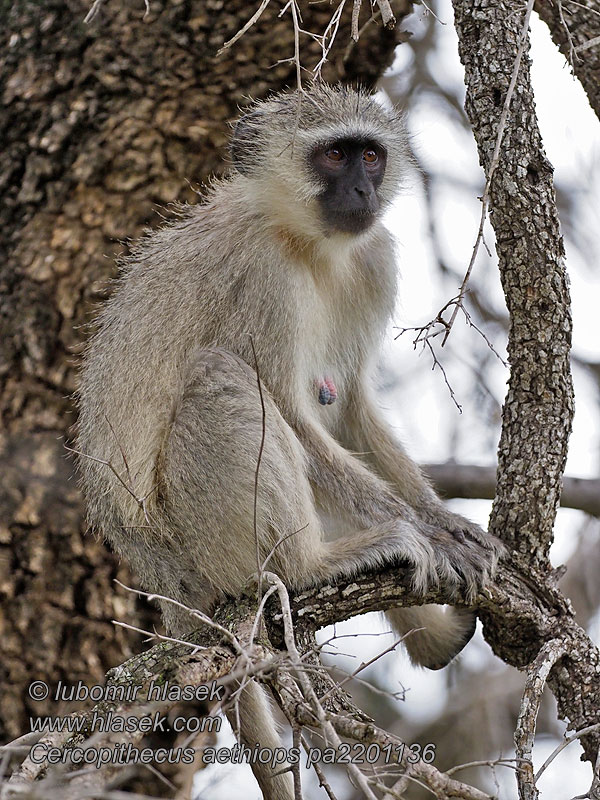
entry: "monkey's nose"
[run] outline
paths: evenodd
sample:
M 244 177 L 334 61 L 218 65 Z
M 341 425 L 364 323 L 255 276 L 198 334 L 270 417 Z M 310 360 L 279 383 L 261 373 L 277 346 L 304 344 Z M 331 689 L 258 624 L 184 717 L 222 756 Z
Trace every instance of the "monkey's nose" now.
M 366 198 L 366 199 L 370 198 L 373 193 L 372 186 L 366 186 L 359 184 L 354 187 L 356 191 L 361 198 Z
M 371 185 L 366 186 L 363 184 L 357 184 L 354 189 L 357 195 L 356 200 L 360 205 L 363 211 L 375 213 L 379 210 L 379 202 L 376 193 Z

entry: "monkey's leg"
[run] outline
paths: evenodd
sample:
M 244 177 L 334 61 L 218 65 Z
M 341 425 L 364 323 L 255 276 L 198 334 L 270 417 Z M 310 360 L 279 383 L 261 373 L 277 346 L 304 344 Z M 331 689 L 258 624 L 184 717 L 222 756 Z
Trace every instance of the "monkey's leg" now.
M 447 588 L 457 587 L 461 581 L 461 576 L 454 572 L 451 563 L 443 564 L 440 553 L 436 558 L 424 547 L 421 538 L 407 525 L 403 535 L 401 548 L 398 542 L 398 522 L 381 524 L 372 528 L 339 538 L 327 544 L 328 552 L 320 567 L 319 576 L 323 584 L 367 567 L 376 568 L 404 557 L 411 565 L 416 563 L 414 583 L 416 588 L 423 588 L 436 582 L 441 573 Z M 402 635 L 414 630 L 405 640 L 404 644 L 413 663 L 433 669 L 439 669 L 447 665 L 464 647 L 472 637 L 476 627 L 476 613 L 463 608 L 449 607 L 445 609 L 437 604 L 393 609 L 386 611 L 386 615 L 395 631 Z M 430 572 L 434 564 L 440 574 L 434 574 Z M 386 554 L 386 540 L 390 549 Z
M 418 466 L 407 454 L 390 427 L 382 417 L 369 391 L 358 380 L 350 395 L 342 435 L 343 444 L 351 450 L 362 453 L 365 461 L 371 465 L 376 472 L 389 482 L 397 493 L 414 508 L 420 518 L 427 522 L 457 535 L 462 534 L 489 551 L 492 567 L 504 548 L 500 542 L 477 525 L 464 517 L 449 510 L 437 495 Z
M 237 594 L 257 570 L 257 543 L 261 563 L 274 551 L 267 568 L 279 574 L 287 585 L 314 581 L 315 565 L 320 555 L 320 522 L 314 508 L 311 488 L 304 472 L 304 455 L 299 442 L 278 411 L 266 388 L 262 387 L 264 403 L 264 446 L 259 460 L 263 430 L 263 416 L 256 375 L 244 362 L 225 350 L 199 350 L 188 362 L 186 382 L 158 463 L 161 511 L 171 541 L 180 542 L 185 565 L 186 584 L 177 599 L 191 598 L 193 606 L 212 604 L 220 597 Z M 254 680 L 245 687 L 239 698 L 240 740 L 253 751 L 256 745 L 272 750 L 282 747 L 266 692 Z M 266 800 L 294 800 L 291 774 L 273 776 L 284 766 L 256 763 L 251 766 Z M 175 633 L 198 625 L 197 621 L 177 619 Z M 234 729 L 237 724 L 237 715 L 234 708 L 227 713 Z M 256 476 L 258 480 L 256 511 L 256 531 L 254 525 Z M 172 582 L 181 585 L 175 573 Z
M 319 503 L 328 511 L 341 511 L 352 516 L 365 530 L 359 536 L 369 536 L 368 530 L 377 537 L 377 526 L 388 521 L 397 533 L 397 555 L 408 560 L 416 566 L 415 588 L 424 589 L 429 580 L 438 578 L 449 587 L 464 582 L 468 599 L 472 599 L 488 578 L 494 564 L 494 552 L 471 540 L 466 540 L 461 531 L 449 531 L 444 527 L 423 519 L 410 505 L 393 491 L 393 487 L 331 437 L 320 425 L 305 418 L 295 422 L 295 428 L 308 458 L 308 474 L 318 493 Z

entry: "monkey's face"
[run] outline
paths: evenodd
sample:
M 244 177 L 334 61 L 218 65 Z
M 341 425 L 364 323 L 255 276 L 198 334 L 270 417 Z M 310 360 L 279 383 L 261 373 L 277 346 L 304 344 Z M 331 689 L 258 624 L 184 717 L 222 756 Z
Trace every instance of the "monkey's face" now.
M 380 209 L 380 202 L 377 191 L 383 180 L 385 172 L 387 154 L 383 146 L 376 142 L 363 139 L 345 138 L 317 145 L 309 156 L 309 166 L 324 187 L 317 197 L 322 221 L 327 229 L 349 233 L 362 233 L 370 227 L 376 218 Z
M 298 241 L 318 241 L 339 233 L 342 240 L 351 240 L 375 227 L 374 222 L 397 196 L 410 161 L 408 142 L 403 116 L 398 110 L 382 106 L 369 92 L 317 83 L 301 93 L 285 92 L 255 104 L 236 124 L 231 145 L 231 156 L 246 202 L 264 221 L 290 233 Z

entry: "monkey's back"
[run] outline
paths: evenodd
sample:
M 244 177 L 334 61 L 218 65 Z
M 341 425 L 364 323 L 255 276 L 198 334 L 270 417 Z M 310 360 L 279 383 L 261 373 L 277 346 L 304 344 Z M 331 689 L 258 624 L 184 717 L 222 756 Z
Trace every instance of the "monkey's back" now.
M 253 364 L 249 333 L 253 334 L 259 359 L 271 349 L 272 340 L 284 335 L 294 342 L 294 323 L 290 318 L 291 311 L 281 312 L 277 302 L 285 276 L 272 274 L 260 266 L 275 260 L 267 238 L 256 237 L 252 246 L 245 242 L 244 233 L 250 225 L 260 228 L 260 219 L 242 203 L 235 200 L 235 188 L 228 182 L 218 185 L 205 204 L 187 208 L 180 219 L 143 239 L 124 264 L 112 295 L 97 318 L 97 329 L 87 347 L 78 390 L 79 419 L 77 448 L 83 455 L 78 459 L 81 485 L 86 497 L 90 524 L 110 537 L 116 526 L 143 524 L 143 515 L 135 498 L 147 497 L 151 507 L 156 460 L 184 387 L 186 363 L 196 348 L 218 346 L 232 351 Z M 271 375 L 286 371 L 270 360 L 268 367 Z M 110 463 L 123 479 L 120 483 L 106 463 Z

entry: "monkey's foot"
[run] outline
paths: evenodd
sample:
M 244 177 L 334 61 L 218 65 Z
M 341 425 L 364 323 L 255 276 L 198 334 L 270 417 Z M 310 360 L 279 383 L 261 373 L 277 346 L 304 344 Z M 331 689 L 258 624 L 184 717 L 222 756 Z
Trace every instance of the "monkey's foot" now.
M 421 519 L 431 525 L 448 532 L 460 543 L 475 542 L 485 549 L 492 551 L 498 558 L 504 551 L 504 547 L 501 542 L 478 525 L 458 514 L 452 512 L 440 503 L 427 509 L 419 508 L 418 512 Z
M 326 376 L 315 381 L 318 391 L 318 400 L 321 405 L 330 405 L 337 399 L 338 395 L 336 387 L 332 379 Z

